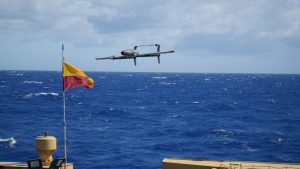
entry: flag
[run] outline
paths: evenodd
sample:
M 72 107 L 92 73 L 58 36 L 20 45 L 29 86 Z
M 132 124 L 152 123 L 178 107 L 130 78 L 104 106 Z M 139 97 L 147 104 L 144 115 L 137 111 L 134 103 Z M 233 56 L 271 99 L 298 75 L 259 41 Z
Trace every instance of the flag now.
M 84 73 L 84 72 L 77 68 L 69 64 L 64 62 L 63 65 L 63 90 L 67 90 L 71 88 L 82 86 L 88 89 L 93 88 L 94 82 L 94 80 Z

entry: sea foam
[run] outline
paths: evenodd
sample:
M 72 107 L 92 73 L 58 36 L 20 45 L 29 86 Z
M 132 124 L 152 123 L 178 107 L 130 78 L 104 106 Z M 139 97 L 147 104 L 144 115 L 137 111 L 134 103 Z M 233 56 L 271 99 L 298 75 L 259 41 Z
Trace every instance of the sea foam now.
M 41 84 L 45 82 L 33 81 L 25 81 L 21 83 L 26 84 Z
M 154 79 L 167 79 L 167 77 L 153 76 L 155 77 L 151 77 Z
M 24 98 L 31 98 L 33 96 L 59 96 L 59 94 L 58 93 L 50 92 L 48 93 L 42 92 L 38 93 L 30 93 L 24 96 Z
M 0 138 L 0 143 L 6 143 L 7 142 L 9 146 L 10 147 L 14 147 L 14 146 L 17 142 L 12 136 L 11 138 L 7 138 L 3 139 Z

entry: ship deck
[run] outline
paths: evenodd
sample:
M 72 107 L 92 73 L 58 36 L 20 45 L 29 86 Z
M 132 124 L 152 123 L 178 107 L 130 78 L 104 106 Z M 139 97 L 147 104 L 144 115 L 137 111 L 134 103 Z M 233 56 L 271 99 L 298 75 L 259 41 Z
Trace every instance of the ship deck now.
M 167 158 L 163 160 L 163 169 L 300 169 L 300 164 L 298 163 L 283 163 L 263 162 L 241 161 L 224 161 L 204 160 L 183 159 L 177 159 Z

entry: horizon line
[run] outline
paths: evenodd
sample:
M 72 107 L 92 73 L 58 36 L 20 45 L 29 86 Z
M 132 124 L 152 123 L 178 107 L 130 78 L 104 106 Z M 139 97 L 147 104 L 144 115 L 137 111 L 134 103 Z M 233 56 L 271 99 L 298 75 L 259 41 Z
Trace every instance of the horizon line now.
M 189 71 L 185 72 L 167 71 L 103 71 L 87 70 L 83 70 L 84 72 L 101 73 L 172 73 L 177 74 L 175 73 L 184 74 L 252 74 L 269 75 L 300 75 L 300 73 L 284 73 L 266 72 L 187 72 Z M 42 72 L 61 72 L 61 70 L 38 70 L 20 69 L 0 69 L 0 71 L 25 71 Z

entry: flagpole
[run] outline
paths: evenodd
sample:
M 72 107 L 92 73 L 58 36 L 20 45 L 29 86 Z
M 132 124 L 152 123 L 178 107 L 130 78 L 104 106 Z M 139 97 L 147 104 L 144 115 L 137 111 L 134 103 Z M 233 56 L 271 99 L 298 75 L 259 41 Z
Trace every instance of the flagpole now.
M 67 143 L 66 138 L 67 134 L 66 125 L 66 109 L 65 98 L 64 83 L 64 78 L 63 80 L 63 105 L 64 121 L 64 151 L 65 165 L 65 169 L 66 169 L 67 163 Z M 62 44 L 62 68 L 63 68 L 65 59 L 64 58 L 64 44 Z M 62 70 L 62 75 L 63 73 L 63 69 Z

